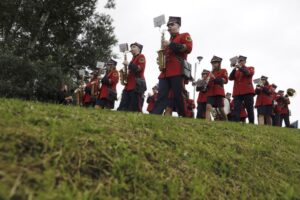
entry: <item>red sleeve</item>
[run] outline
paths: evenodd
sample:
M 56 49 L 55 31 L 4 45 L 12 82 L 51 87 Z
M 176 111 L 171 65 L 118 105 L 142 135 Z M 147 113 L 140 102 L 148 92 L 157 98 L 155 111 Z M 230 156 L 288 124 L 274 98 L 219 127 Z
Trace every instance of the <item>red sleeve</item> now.
M 111 84 L 117 84 L 119 80 L 119 75 L 117 71 L 113 72 L 112 73 L 109 80 L 110 80 Z
M 183 33 L 181 39 L 181 43 L 186 45 L 187 50 L 186 51 L 187 53 L 191 53 L 193 46 L 193 42 L 189 33 Z
M 255 72 L 255 71 L 254 67 L 248 67 L 248 68 L 250 75 L 252 75 L 253 76 Z
M 140 70 L 143 71 L 145 69 L 146 61 L 145 56 L 142 54 L 141 53 L 137 61 L 137 64 Z
M 227 84 L 228 82 L 228 74 L 226 69 L 223 69 L 222 76 L 222 77 L 225 81 L 224 80 L 224 84 Z

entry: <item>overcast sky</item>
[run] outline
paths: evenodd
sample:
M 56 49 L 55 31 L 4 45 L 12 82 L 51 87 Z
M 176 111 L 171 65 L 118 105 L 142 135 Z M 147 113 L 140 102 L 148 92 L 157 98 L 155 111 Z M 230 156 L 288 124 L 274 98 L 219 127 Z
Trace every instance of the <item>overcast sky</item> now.
M 158 82 L 159 71 L 156 63 L 157 51 L 160 46 L 160 32 L 153 24 L 153 18 L 165 13 L 166 19 L 170 16 L 182 16 L 182 22 L 181 32 L 189 32 L 193 40 L 193 50 L 187 60 L 194 65 L 197 56 L 203 56 L 204 58 L 197 70 L 197 79 L 203 69 L 211 69 L 210 60 L 214 54 L 223 58 L 222 67 L 227 69 L 229 74 L 231 71 L 229 59 L 234 56 L 240 54 L 248 57 L 247 66 L 254 66 L 256 71 L 254 78 L 258 78 L 262 75 L 269 76 L 269 82 L 277 84 L 279 89 L 287 90 L 290 86 L 300 93 L 300 0 L 294 0 L 180 0 L 116 0 L 116 10 L 104 11 L 110 14 L 114 20 L 115 33 L 119 43 L 132 43 L 136 41 L 144 45 L 143 53 L 145 54 L 147 63 L 145 72 L 147 84 L 149 89 Z M 300 94 L 291 99 L 292 121 L 300 118 Z M 233 83 L 231 82 L 225 86 L 226 92 L 232 92 Z M 98 8 L 100 12 L 103 12 L 103 3 L 99 2 Z M 118 86 L 118 94 L 121 95 L 122 87 Z M 121 58 L 118 65 L 118 69 L 122 69 Z M 120 53 L 117 45 L 113 52 Z M 188 87 L 192 96 L 193 87 Z

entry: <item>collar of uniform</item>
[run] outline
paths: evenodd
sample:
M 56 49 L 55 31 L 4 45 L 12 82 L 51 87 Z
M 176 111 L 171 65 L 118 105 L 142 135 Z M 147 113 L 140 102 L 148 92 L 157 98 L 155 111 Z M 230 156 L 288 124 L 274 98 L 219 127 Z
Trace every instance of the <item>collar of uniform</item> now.
M 174 38 L 180 34 L 181 33 L 174 33 L 176 34 L 172 34 L 171 37 L 172 38 Z
M 133 57 L 135 58 L 139 56 L 140 54 L 140 53 L 134 56 Z
M 221 71 L 221 68 L 217 69 L 212 70 L 212 72 L 217 72 Z

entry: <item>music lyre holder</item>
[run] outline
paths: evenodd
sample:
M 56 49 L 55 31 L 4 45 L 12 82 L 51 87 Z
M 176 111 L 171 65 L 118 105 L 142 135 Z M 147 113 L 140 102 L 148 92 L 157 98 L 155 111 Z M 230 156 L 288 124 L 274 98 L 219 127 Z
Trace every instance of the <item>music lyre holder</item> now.
M 165 15 L 161 15 L 157 17 L 156 17 L 153 19 L 154 23 L 154 27 L 157 28 L 155 27 L 159 27 L 160 31 L 161 32 L 166 30 L 161 30 L 162 25 L 166 24 L 165 17 Z
M 128 43 L 122 43 L 124 44 L 119 44 L 119 48 L 120 52 L 124 53 L 124 54 L 129 52 L 129 50 Z
M 85 76 L 85 69 L 80 69 L 79 72 L 79 76 L 81 77 Z

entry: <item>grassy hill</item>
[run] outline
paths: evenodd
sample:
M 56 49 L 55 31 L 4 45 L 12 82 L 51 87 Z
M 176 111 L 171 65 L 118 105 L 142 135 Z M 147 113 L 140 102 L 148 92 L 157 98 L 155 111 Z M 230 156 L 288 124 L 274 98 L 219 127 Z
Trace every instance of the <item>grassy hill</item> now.
M 0 199 L 139 199 L 300 199 L 300 134 L 299 130 L 248 125 L 220 122 L 209 122 L 193 119 L 169 118 L 139 114 L 87 109 L 4 99 L 0 99 Z

